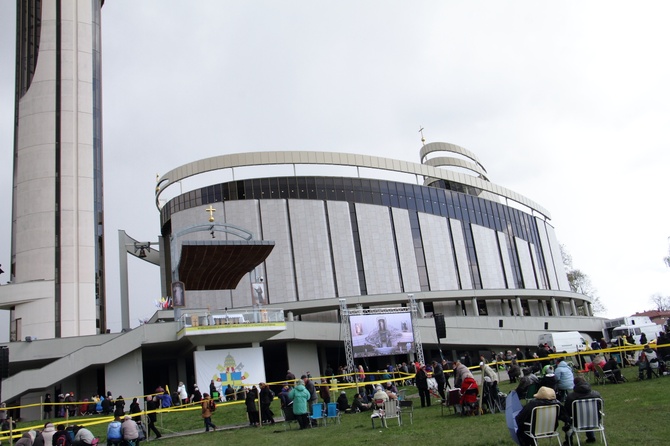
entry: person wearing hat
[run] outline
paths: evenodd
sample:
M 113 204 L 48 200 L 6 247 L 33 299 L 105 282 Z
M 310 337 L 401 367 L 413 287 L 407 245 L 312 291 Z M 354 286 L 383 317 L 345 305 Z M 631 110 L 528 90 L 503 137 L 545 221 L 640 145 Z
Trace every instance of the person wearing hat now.
M 557 400 L 555 391 L 548 387 L 542 386 L 534 396 L 533 400 L 529 401 L 517 415 L 515 419 L 517 424 L 517 436 L 521 446 L 533 446 L 534 442 L 525 432 L 529 427 L 524 423 L 530 423 L 532 412 L 535 407 L 549 405 L 557 405 L 559 408 L 559 419 L 565 422 L 570 422 L 563 408 Z
M 381 385 L 376 385 L 375 390 L 375 394 L 374 392 L 373 398 L 376 404 L 381 407 L 381 405 L 382 407 L 384 402 L 389 401 L 389 396 L 386 392 Z
M 139 429 L 137 424 L 130 415 L 125 415 L 121 428 L 122 433 L 124 442 L 128 445 L 132 446 L 137 444 L 139 436 Z

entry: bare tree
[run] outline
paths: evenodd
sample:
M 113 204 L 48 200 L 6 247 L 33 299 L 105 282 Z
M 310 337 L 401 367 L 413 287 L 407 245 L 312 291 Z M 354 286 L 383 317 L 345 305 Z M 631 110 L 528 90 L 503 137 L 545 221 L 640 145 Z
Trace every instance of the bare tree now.
M 561 251 L 561 255 L 566 272 L 571 291 L 585 295 L 591 298 L 592 302 L 591 303 L 594 314 L 601 314 L 605 312 L 606 308 L 598 295 L 597 290 L 592 284 L 588 275 L 582 271 L 573 267 L 572 257 L 565 246 L 561 244 L 560 247 Z
M 655 306 L 655 310 L 662 311 L 666 311 L 670 310 L 670 296 L 665 296 L 659 293 L 656 293 L 650 297 L 650 302 Z

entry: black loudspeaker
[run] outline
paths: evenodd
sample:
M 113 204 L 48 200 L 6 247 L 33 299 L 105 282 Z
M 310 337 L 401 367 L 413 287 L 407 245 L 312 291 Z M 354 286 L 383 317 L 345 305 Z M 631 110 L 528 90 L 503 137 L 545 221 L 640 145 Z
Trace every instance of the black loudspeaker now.
M 4 379 L 9 377 L 9 349 L 6 347 L 0 347 L 0 378 Z
M 434 316 L 435 325 L 437 337 L 439 339 L 446 338 L 446 328 L 445 324 L 444 315 L 440 313 L 435 313 Z

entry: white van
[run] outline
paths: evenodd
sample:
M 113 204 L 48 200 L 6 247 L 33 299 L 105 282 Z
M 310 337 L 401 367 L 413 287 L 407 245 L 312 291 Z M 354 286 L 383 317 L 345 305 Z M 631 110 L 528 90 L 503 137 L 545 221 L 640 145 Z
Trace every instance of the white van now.
M 612 339 L 616 339 L 617 337 L 625 334 L 629 338 L 632 336 L 636 344 L 640 344 L 640 339 L 643 332 L 646 335 L 647 343 L 656 339 L 658 335 L 663 329 L 662 325 L 654 324 L 653 323 L 648 325 L 624 325 L 617 327 L 612 330 Z
M 583 335 L 577 331 L 569 331 L 567 332 L 554 332 L 544 333 L 538 336 L 538 345 L 548 344 L 555 352 L 559 353 L 563 352 L 572 353 L 585 350 L 587 345 L 587 336 Z

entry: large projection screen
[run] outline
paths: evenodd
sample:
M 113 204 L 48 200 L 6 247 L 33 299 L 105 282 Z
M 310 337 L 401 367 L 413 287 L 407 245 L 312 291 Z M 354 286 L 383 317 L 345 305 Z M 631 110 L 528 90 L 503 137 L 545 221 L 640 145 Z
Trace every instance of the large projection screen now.
M 398 313 L 384 313 L 357 315 L 350 315 L 350 327 L 354 358 L 403 354 L 407 354 L 415 350 L 413 331 L 410 312 L 400 312 Z
M 194 360 L 197 385 L 202 393 L 209 393 L 210 380 L 214 380 L 218 393 L 226 388 L 229 384 L 236 388 L 243 386 L 251 386 L 265 381 L 265 371 L 262 347 L 244 348 L 198 351 L 194 352 Z

